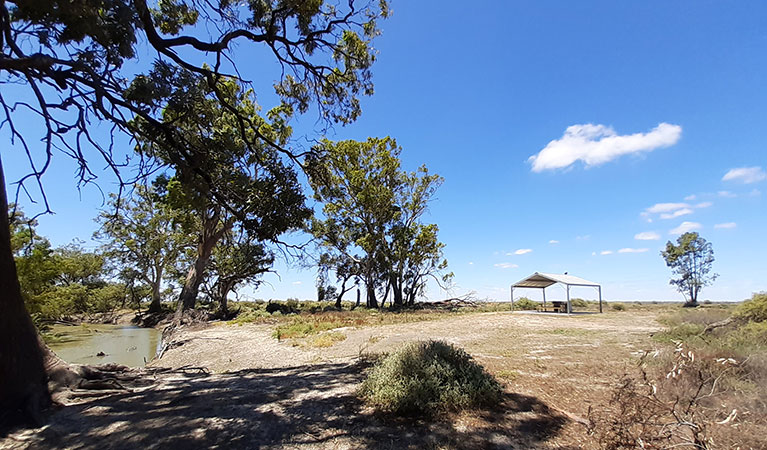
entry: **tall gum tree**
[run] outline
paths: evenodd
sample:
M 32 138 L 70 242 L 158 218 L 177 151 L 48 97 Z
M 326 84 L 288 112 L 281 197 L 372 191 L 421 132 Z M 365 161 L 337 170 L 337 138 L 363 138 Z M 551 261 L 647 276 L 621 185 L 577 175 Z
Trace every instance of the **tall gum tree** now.
M 17 184 L 16 196 L 28 185 L 37 186 L 45 213 L 51 211 L 43 187 L 44 175 L 57 151 L 75 159 L 80 183 L 93 182 L 99 173 L 91 169 L 95 160 L 109 168 L 122 186 L 155 170 L 157 164 L 169 165 L 171 170 L 193 172 L 201 181 L 207 196 L 237 218 L 237 198 L 205 170 L 209 151 L 194 144 L 187 131 L 163 119 L 163 111 L 185 93 L 161 91 L 169 85 L 153 70 L 135 77 L 138 59 L 155 58 L 157 63 L 181 72 L 184 77 L 202 77 L 211 93 L 210 97 L 236 117 L 236 131 L 249 154 L 265 144 L 297 166 L 307 154 L 291 144 L 271 140 L 262 123 L 240 113 L 225 86 L 233 82 L 247 93 L 247 78 L 274 80 L 281 108 L 303 115 L 314 105 L 323 121 L 347 124 L 360 115 L 359 96 L 374 93 L 370 70 L 376 56 L 372 41 L 379 33 L 377 21 L 389 14 L 387 2 L 266 0 L 253 2 L 166 0 L 150 5 L 144 0 L 23 1 L 0 0 L 0 109 L 2 129 L 11 140 L 12 149 L 29 155 L 30 171 Z M 0 404 L 5 411 L 40 409 L 38 400 L 47 396 L 40 352 L 31 350 L 38 342 L 23 305 L 10 250 L 8 224 L 3 207 L 0 280 L 5 295 L 0 298 L 4 334 L 0 362 L 3 372 Z M 144 142 L 162 141 L 168 153 L 168 160 L 154 161 L 145 155 L 126 162 L 114 145 L 117 134 Z M 238 68 L 236 62 L 257 47 L 266 50 L 268 60 L 255 62 L 256 74 Z M 16 126 L 16 121 L 38 116 L 41 133 L 32 135 Z M 266 62 L 278 63 L 274 74 L 265 70 Z M 2 199 L 8 199 L 4 182 L 0 188 Z M 95 131 L 107 129 L 106 137 Z
M 348 141 L 322 143 L 321 159 L 313 162 L 310 179 L 317 201 L 322 203 L 322 217 L 313 220 L 312 231 L 320 243 L 322 272 L 333 268 L 340 280 L 349 275 L 358 276 L 365 283 L 368 307 L 377 307 L 376 291 L 382 291 L 384 302 L 391 291 L 395 307 L 414 303 L 416 298 L 423 294 L 427 279 L 431 278 L 440 283 L 447 283 L 453 275 L 446 272 L 447 264 L 442 252 L 444 245 L 437 239 L 438 227 L 434 224 L 423 224 L 422 219 L 430 201 L 444 179 L 422 167 L 415 172 L 402 171 L 399 157 L 401 150 L 394 139 L 388 138 L 369 138 L 366 142 Z
M 137 185 L 131 198 L 118 207 L 118 199 L 113 193 L 108 208 L 100 212 L 97 221 L 102 225 L 95 237 L 105 242 L 103 248 L 106 255 L 121 267 L 134 269 L 137 277 L 151 288 L 151 301 L 148 309 L 148 313 L 158 313 L 161 309 L 162 286 L 168 274 L 168 270 L 190 244 L 188 237 L 181 230 L 181 222 L 186 218 L 177 210 L 169 207 L 161 200 L 155 188 L 142 185 Z

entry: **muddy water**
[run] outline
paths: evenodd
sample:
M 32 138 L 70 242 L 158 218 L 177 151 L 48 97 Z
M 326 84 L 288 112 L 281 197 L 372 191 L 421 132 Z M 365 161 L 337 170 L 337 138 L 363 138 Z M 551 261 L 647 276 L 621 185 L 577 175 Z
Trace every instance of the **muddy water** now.
M 56 342 L 48 344 L 58 356 L 69 363 L 84 364 L 94 364 L 115 363 L 133 367 L 142 367 L 155 355 L 156 349 L 161 336 L 161 332 L 155 329 L 120 325 L 102 325 L 89 324 L 72 326 L 64 325 L 55 325 L 51 327 L 50 333 L 56 336 Z

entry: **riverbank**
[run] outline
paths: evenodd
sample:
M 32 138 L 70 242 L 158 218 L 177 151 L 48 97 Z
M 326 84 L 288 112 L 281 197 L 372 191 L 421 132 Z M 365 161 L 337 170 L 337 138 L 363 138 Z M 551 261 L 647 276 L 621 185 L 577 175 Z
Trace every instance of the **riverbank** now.
M 274 337 L 277 324 L 242 324 L 223 322 L 177 328 L 165 354 L 140 372 L 151 385 L 132 388 L 103 398 L 84 400 L 53 412 L 46 427 L 19 432 L 2 441 L 5 448 L 164 448 L 169 446 L 239 448 L 533 448 L 594 447 L 582 422 L 590 406 L 606 400 L 619 377 L 632 366 L 640 351 L 654 347 L 649 335 L 660 329 L 655 311 L 637 311 L 575 316 L 547 316 L 502 312 L 452 315 L 420 322 L 339 328 L 305 336 L 279 340 Z M 442 420 L 398 419 L 373 414 L 356 399 L 355 392 L 364 375 L 365 361 L 373 354 L 389 351 L 407 341 L 439 338 L 463 347 L 502 382 L 507 393 L 502 408 L 488 412 L 463 412 Z M 333 332 L 334 339 L 317 339 Z

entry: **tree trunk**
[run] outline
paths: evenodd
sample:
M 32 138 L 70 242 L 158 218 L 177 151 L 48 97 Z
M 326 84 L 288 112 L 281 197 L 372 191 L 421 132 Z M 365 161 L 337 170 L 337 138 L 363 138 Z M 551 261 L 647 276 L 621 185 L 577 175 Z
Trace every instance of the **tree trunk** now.
M 343 280 L 341 288 L 336 298 L 335 307 L 341 309 L 342 307 L 342 299 L 344 295 L 348 290 L 347 288 L 346 290 L 346 285 L 350 277 L 348 277 Z
M 375 288 L 371 285 L 373 284 L 369 284 L 367 285 L 366 286 L 367 294 L 366 303 L 368 308 L 378 308 L 378 304 L 375 293 Z
M 393 303 L 395 307 L 399 307 L 403 306 L 403 296 L 401 283 L 396 283 L 396 278 L 392 275 L 391 282 L 393 289 Z
M 51 403 L 42 353 L 35 328 L 25 307 L 21 293 L 15 263 L 11 249 L 7 199 L 2 165 L 0 161 L 0 205 L 3 209 L 0 215 L 0 293 L 0 362 L 0 426 L 23 422 L 39 425 L 41 421 L 41 411 Z
M 354 309 L 355 309 L 360 306 L 360 304 L 361 296 L 359 287 L 357 287 L 356 294 L 356 303 L 354 307 Z
M 183 287 L 178 300 L 177 317 L 180 318 L 184 312 L 195 307 L 197 297 L 205 268 L 207 266 L 210 256 L 210 251 L 205 256 L 204 252 L 200 252 L 189 270 Z
M 217 230 L 220 214 L 217 212 L 210 217 L 206 217 L 203 221 L 203 229 L 197 251 L 197 257 L 193 265 L 189 270 L 183 287 L 179 297 L 176 315 L 177 320 L 181 318 L 186 310 L 194 309 L 204 273 L 210 259 L 213 249 L 230 225 L 226 225 Z
M 148 311 L 150 313 L 157 313 L 161 311 L 161 288 L 162 272 L 161 268 L 157 271 L 158 273 L 156 279 L 152 284 L 152 296 L 150 305 Z

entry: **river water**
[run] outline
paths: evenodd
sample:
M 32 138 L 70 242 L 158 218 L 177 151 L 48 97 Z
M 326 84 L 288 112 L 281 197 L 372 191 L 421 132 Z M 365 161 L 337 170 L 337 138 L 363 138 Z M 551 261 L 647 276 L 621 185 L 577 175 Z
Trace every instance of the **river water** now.
M 158 343 L 161 337 L 161 332 L 155 329 L 121 325 L 85 324 L 81 325 L 54 325 L 49 332 L 57 337 L 56 342 L 49 343 L 49 347 L 61 358 L 66 362 L 78 364 L 93 364 L 115 363 L 133 367 L 142 367 L 155 355 Z

